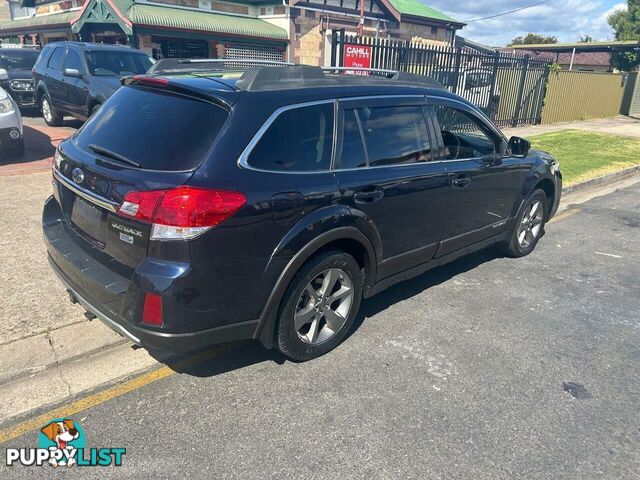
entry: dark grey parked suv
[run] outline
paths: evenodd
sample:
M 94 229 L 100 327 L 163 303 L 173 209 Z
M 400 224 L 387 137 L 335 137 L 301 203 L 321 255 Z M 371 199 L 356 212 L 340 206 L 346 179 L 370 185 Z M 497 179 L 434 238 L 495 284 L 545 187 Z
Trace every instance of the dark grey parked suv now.
M 76 42 L 56 42 L 44 47 L 34 67 L 34 75 L 37 103 L 40 107 L 46 123 L 51 126 L 61 125 L 64 115 L 70 115 L 85 122 L 120 86 L 120 78 L 145 73 L 153 64 L 153 59 L 142 52 L 127 47 L 121 46 Z

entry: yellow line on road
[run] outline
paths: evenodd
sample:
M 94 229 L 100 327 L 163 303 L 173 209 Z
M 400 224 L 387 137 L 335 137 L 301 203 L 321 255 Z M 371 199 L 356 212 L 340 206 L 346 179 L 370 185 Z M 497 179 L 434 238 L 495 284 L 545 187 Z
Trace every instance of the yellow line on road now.
M 548 223 L 554 223 L 558 221 L 563 220 L 572 216 L 580 212 L 582 210 L 575 208 L 571 208 L 573 209 L 568 209 L 558 214 L 551 219 Z
M 231 349 L 231 346 L 223 346 L 198 353 L 175 363 L 172 368 L 165 366 L 139 376 L 125 382 L 59 407 L 11 427 L 0 430 L 0 443 L 6 442 L 32 430 L 40 428 L 55 418 L 67 418 L 89 408 L 94 407 L 115 398 L 167 377 L 186 368 L 198 364 L 215 357 Z

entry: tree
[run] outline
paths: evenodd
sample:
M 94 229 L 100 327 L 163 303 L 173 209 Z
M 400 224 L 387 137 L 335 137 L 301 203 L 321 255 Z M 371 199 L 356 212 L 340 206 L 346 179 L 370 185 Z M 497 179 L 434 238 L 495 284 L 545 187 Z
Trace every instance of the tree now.
M 543 44 L 554 44 L 558 43 L 557 37 L 553 36 L 546 36 L 539 34 L 529 33 L 523 37 L 524 36 L 517 36 L 510 42 L 509 46 L 518 45 Z
M 589 35 L 585 35 L 580 37 L 579 43 L 590 43 L 594 41 L 593 37 L 592 37 Z
M 632 40 L 640 41 L 640 0 L 628 0 L 626 10 L 619 10 L 610 15 L 608 19 L 609 24 L 615 32 L 615 39 L 619 41 Z M 613 62 L 616 67 L 623 71 L 627 71 L 637 67 L 640 62 L 640 52 L 618 53 L 613 53 Z

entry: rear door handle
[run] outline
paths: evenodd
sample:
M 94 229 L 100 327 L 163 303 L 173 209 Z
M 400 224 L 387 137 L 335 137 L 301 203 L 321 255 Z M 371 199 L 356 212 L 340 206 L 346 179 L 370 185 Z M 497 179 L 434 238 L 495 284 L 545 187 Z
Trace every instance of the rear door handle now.
M 384 197 L 384 190 L 375 188 L 377 189 L 367 190 L 355 193 L 354 198 L 355 203 L 360 204 L 369 204 L 374 203 L 380 200 Z
M 470 177 L 463 175 L 456 178 L 452 181 L 452 186 L 458 188 L 464 188 L 468 187 L 471 183 L 472 181 Z

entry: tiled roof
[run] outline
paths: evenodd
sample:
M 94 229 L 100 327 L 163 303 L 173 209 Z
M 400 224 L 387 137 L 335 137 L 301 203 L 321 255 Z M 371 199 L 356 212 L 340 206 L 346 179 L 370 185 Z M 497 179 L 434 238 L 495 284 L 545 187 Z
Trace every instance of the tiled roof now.
M 287 40 L 288 36 L 285 30 L 263 20 L 255 18 L 190 10 L 154 5 L 134 3 L 124 14 L 135 25 L 146 25 L 204 31 L 226 34 Z
M 69 26 L 71 19 L 78 15 L 79 11 L 67 11 L 51 14 L 23 18 L 0 24 L 0 32 L 7 32 L 28 33 L 27 30 L 34 28 L 61 25 Z
M 606 66 L 610 66 L 610 59 L 611 53 L 607 52 L 575 52 L 574 65 Z M 537 52 L 530 50 L 526 50 L 520 48 L 516 50 L 518 54 L 522 55 L 526 54 L 530 55 L 533 59 L 555 62 L 562 65 L 569 65 L 571 62 L 572 52 L 564 52 L 559 54 L 559 55 L 553 52 Z M 506 52 L 513 52 L 512 48 L 507 47 L 499 50 Z
M 402 14 L 416 16 L 433 19 L 453 22 L 457 22 L 455 19 L 436 10 L 426 5 L 418 0 L 389 0 L 392 5 Z

